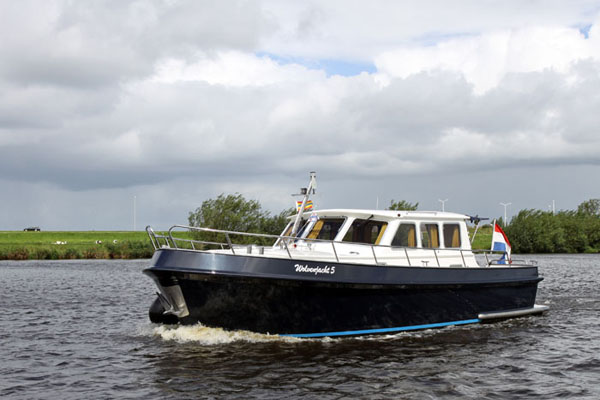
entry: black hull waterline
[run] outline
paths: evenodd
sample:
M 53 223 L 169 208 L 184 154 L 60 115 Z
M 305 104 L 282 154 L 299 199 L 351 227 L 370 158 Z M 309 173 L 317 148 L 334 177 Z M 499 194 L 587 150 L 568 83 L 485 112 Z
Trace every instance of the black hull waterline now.
M 320 262 L 202 252 L 177 249 L 158 249 L 152 260 L 152 266 L 143 271 L 153 278 L 160 290 L 159 299 L 151 308 L 151 319 L 155 322 L 190 324 L 201 323 L 207 326 L 274 334 L 310 337 L 380 333 L 481 322 L 488 320 L 544 311 L 543 307 L 535 308 L 537 285 L 541 281 L 536 266 L 523 266 L 480 268 L 396 267 Z

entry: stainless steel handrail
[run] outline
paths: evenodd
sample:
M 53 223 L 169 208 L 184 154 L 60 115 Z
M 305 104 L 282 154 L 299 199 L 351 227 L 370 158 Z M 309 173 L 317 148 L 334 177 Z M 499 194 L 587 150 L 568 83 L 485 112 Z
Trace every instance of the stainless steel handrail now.
M 377 260 L 377 259 L 374 246 L 372 245 L 371 244 L 371 249 L 376 266 L 377 265 L 379 264 Z
M 285 248 L 287 255 L 289 259 L 294 259 L 289 245 L 294 242 L 294 248 L 298 244 L 305 243 L 309 246 L 314 243 L 330 243 L 336 263 L 340 261 L 340 257 L 336 246 L 349 244 L 354 245 L 370 247 L 371 252 L 375 265 L 380 265 L 375 248 L 403 249 L 407 264 L 412 267 L 411 257 L 408 249 L 425 251 L 429 250 L 432 251 L 437 265 L 441 266 L 440 260 L 437 253 L 439 250 L 448 251 L 458 251 L 461 257 L 463 267 L 467 267 L 467 264 L 464 253 L 467 250 L 458 248 L 448 249 L 438 249 L 412 248 L 388 245 L 375 245 L 366 243 L 344 242 L 336 242 L 331 240 L 293 237 L 267 234 L 239 232 L 209 228 L 195 227 L 183 225 L 174 225 L 169 230 L 167 235 L 158 234 L 149 226 L 145 227 L 147 232 L 155 250 L 162 247 L 168 247 L 179 248 L 178 242 L 188 242 L 194 251 L 201 251 L 196 249 L 195 244 L 219 246 L 224 251 L 227 247 L 234 254 L 236 254 L 235 246 L 248 246 L 243 244 L 238 245 L 234 244 L 231 239 L 231 235 L 274 239 L 281 249 Z M 174 229 L 185 229 L 190 231 L 211 232 L 224 234 L 227 243 L 179 238 L 173 236 Z M 490 260 L 489 254 L 500 254 L 489 250 L 468 250 L 472 254 L 484 254 L 487 266 L 494 265 L 496 260 Z M 535 262 L 524 262 L 513 260 L 512 264 L 505 264 L 509 266 L 526 265 L 524 266 L 536 265 Z M 160 244 L 162 240 L 164 244 Z M 424 257 L 417 257 L 421 259 Z
M 537 266 L 538 262 L 535 260 L 531 260 L 511 259 L 511 262 L 506 264 L 499 264 L 497 259 L 490 259 L 490 255 L 501 255 L 506 253 L 502 251 L 486 250 L 479 250 L 477 249 L 472 251 L 473 254 L 480 254 L 485 256 L 487 266 L 494 265 L 504 265 L 509 267 L 512 266 Z
M 148 235 L 155 250 L 162 247 L 164 246 L 167 247 L 171 247 L 171 244 L 169 242 L 169 237 L 155 233 L 153 229 L 149 226 L 146 226 L 146 231 Z M 161 247 L 160 239 L 163 239 L 165 244 Z
M 230 231 L 210 228 L 195 227 L 183 225 L 173 225 L 169 230 L 167 235 L 158 234 L 149 226 L 146 227 L 146 231 L 155 250 L 161 248 L 166 247 L 179 248 L 178 243 L 189 243 L 193 251 L 203 251 L 197 250 L 195 244 L 219 246 L 224 251 L 227 247 L 235 256 L 236 252 L 236 246 L 249 246 L 246 244 L 234 244 L 231 239 L 231 235 L 274 239 L 276 243 L 272 246 L 278 245 L 280 249 L 285 249 L 289 259 L 294 259 L 289 245 L 293 243 L 295 248 L 298 244 L 306 243 L 309 246 L 315 243 L 326 243 L 330 244 L 333 252 L 333 256 L 338 263 L 340 260 L 339 252 L 336 246 L 343 245 L 348 245 L 369 246 L 375 265 L 380 265 L 376 252 L 376 248 L 403 249 L 408 266 L 412 266 L 411 257 L 408 250 L 432 251 L 438 267 L 442 267 L 437 253 L 439 250 L 448 251 L 456 251 L 460 254 L 463 268 L 467 266 L 467 262 L 465 258 L 465 249 L 458 248 L 446 249 L 433 249 L 386 245 L 377 245 L 365 243 L 347 242 L 336 242 L 332 240 L 305 238 L 267 234 Z M 185 229 L 191 231 L 222 233 L 225 237 L 227 243 L 180 238 L 173 236 L 174 229 Z M 495 260 L 490 260 L 489 255 L 502 253 L 489 250 L 469 250 L 468 253 L 473 254 L 484 254 L 486 261 L 486 265 L 525 266 L 538 265 L 535 261 L 524 262 L 523 260 L 513 260 L 511 264 L 497 264 Z M 424 257 L 417 257 L 421 259 Z
M 412 266 L 411 257 L 407 247 L 394 246 L 388 245 L 375 245 L 366 243 L 344 242 L 336 242 L 331 240 L 293 237 L 268 234 L 240 232 L 182 225 L 173 225 L 168 232 L 168 236 L 157 235 L 152 231 L 155 236 L 165 239 L 168 246 L 177 248 L 177 242 L 189 242 L 195 251 L 194 244 L 216 245 L 221 247 L 221 249 L 229 248 L 233 254 L 236 254 L 235 248 L 237 245 L 232 242 L 230 235 L 237 235 L 241 236 L 273 239 L 278 243 L 280 248 L 285 248 L 288 258 L 293 259 L 289 246 L 290 243 L 298 244 L 305 243 L 309 245 L 313 243 L 330 243 L 336 263 L 340 261 L 338 250 L 336 246 L 349 244 L 363 246 L 369 246 L 372 254 L 375 265 L 379 264 L 376 252 L 376 248 L 382 248 L 403 249 L 408 266 Z M 224 235 L 227 243 L 177 238 L 173 236 L 174 229 L 184 229 L 192 231 L 219 233 Z M 458 251 L 461 257 L 463 267 L 467 266 L 466 260 L 464 254 L 464 249 L 455 248 L 451 249 L 440 249 L 412 248 L 411 249 L 424 251 L 431 250 L 433 253 L 437 266 L 442 266 L 437 253 L 438 250 L 449 251 Z
M 155 242 L 156 238 L 156 237 L 152 228 L 148 225 L 145 229 L 153 246 L 154 249 L 157 249 L 157 246 Z

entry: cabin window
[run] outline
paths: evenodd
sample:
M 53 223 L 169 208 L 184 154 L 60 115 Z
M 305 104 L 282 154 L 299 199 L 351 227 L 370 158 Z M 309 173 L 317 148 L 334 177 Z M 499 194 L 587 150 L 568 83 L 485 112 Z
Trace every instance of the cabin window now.
M 355 219 L 343 238 L 343 242 L 365 243 L 378 245 L 387 227 L 387 222 L 377 221 L 365 219 Z
M 439 240 L 438 225 L 431 223 L 423 223 L 420 225 L 421 235 L 421 242 L 423 248 L 439 248 Z
M 346 219 L 340 218 L 324 218 L 318 220 L 314 225 L 307 238 L 312 239 L 333 240 L 336 236 L 339 231 L 345 220 Z
M 304 220 L 301 220 L 296 237 L 303 237 L 307 234 L 307 230 L 310 225 L 310 221 L 306 220 L 302 219 Z
M 416 247 L 417 240 L 416 233 L 416 228 L 415 224 L 411 224 L 403 223 L 398 228 L 392 242 L 392 246 L 409 247 Z
M 308 225 L 308 221 L 304 219 L 302 219 L 299 224 L 299 226 L 296 237 L 302 237 L 303 234 Z M 293 227 L 294 223 L 292 220 L 286 227 L 280 236 L 284 236 L 288 237 L 292 235 L 291 234 Z
M 443 226 L 444 246 L 447 248 L 461 248 L 460 233 L 460 228 L 459 224 L 444 224 Z
M 292 228 L 293 228 L 293 222 L 290 222 L 284 230 L 281 235 L 282 236 L 290 236 Z

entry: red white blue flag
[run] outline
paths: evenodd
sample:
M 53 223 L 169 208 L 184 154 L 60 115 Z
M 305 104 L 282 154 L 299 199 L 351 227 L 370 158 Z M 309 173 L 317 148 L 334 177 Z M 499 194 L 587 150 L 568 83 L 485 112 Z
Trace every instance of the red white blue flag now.
M 494 251 L 500 251 L 506 253 L 498 261 L 499 264 L 506 264 L 507 258 L 509 263 L 511 262 L 511 248 L 510 243 L 506 235 L 503 231 L 499 225 L 497 225 L 494 219 L 494 230 L 493 232 L 491 250 Z

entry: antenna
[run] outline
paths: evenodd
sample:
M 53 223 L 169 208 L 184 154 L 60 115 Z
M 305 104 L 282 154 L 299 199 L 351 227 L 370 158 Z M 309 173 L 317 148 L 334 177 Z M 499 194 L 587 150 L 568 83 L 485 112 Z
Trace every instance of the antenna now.
M 445 200 L 438 199 L 438 201 L 442 203 L 442 212 L 446 211 L 445 210 L 445 202 L 449 200 L 447 199 L 443 199 Z

